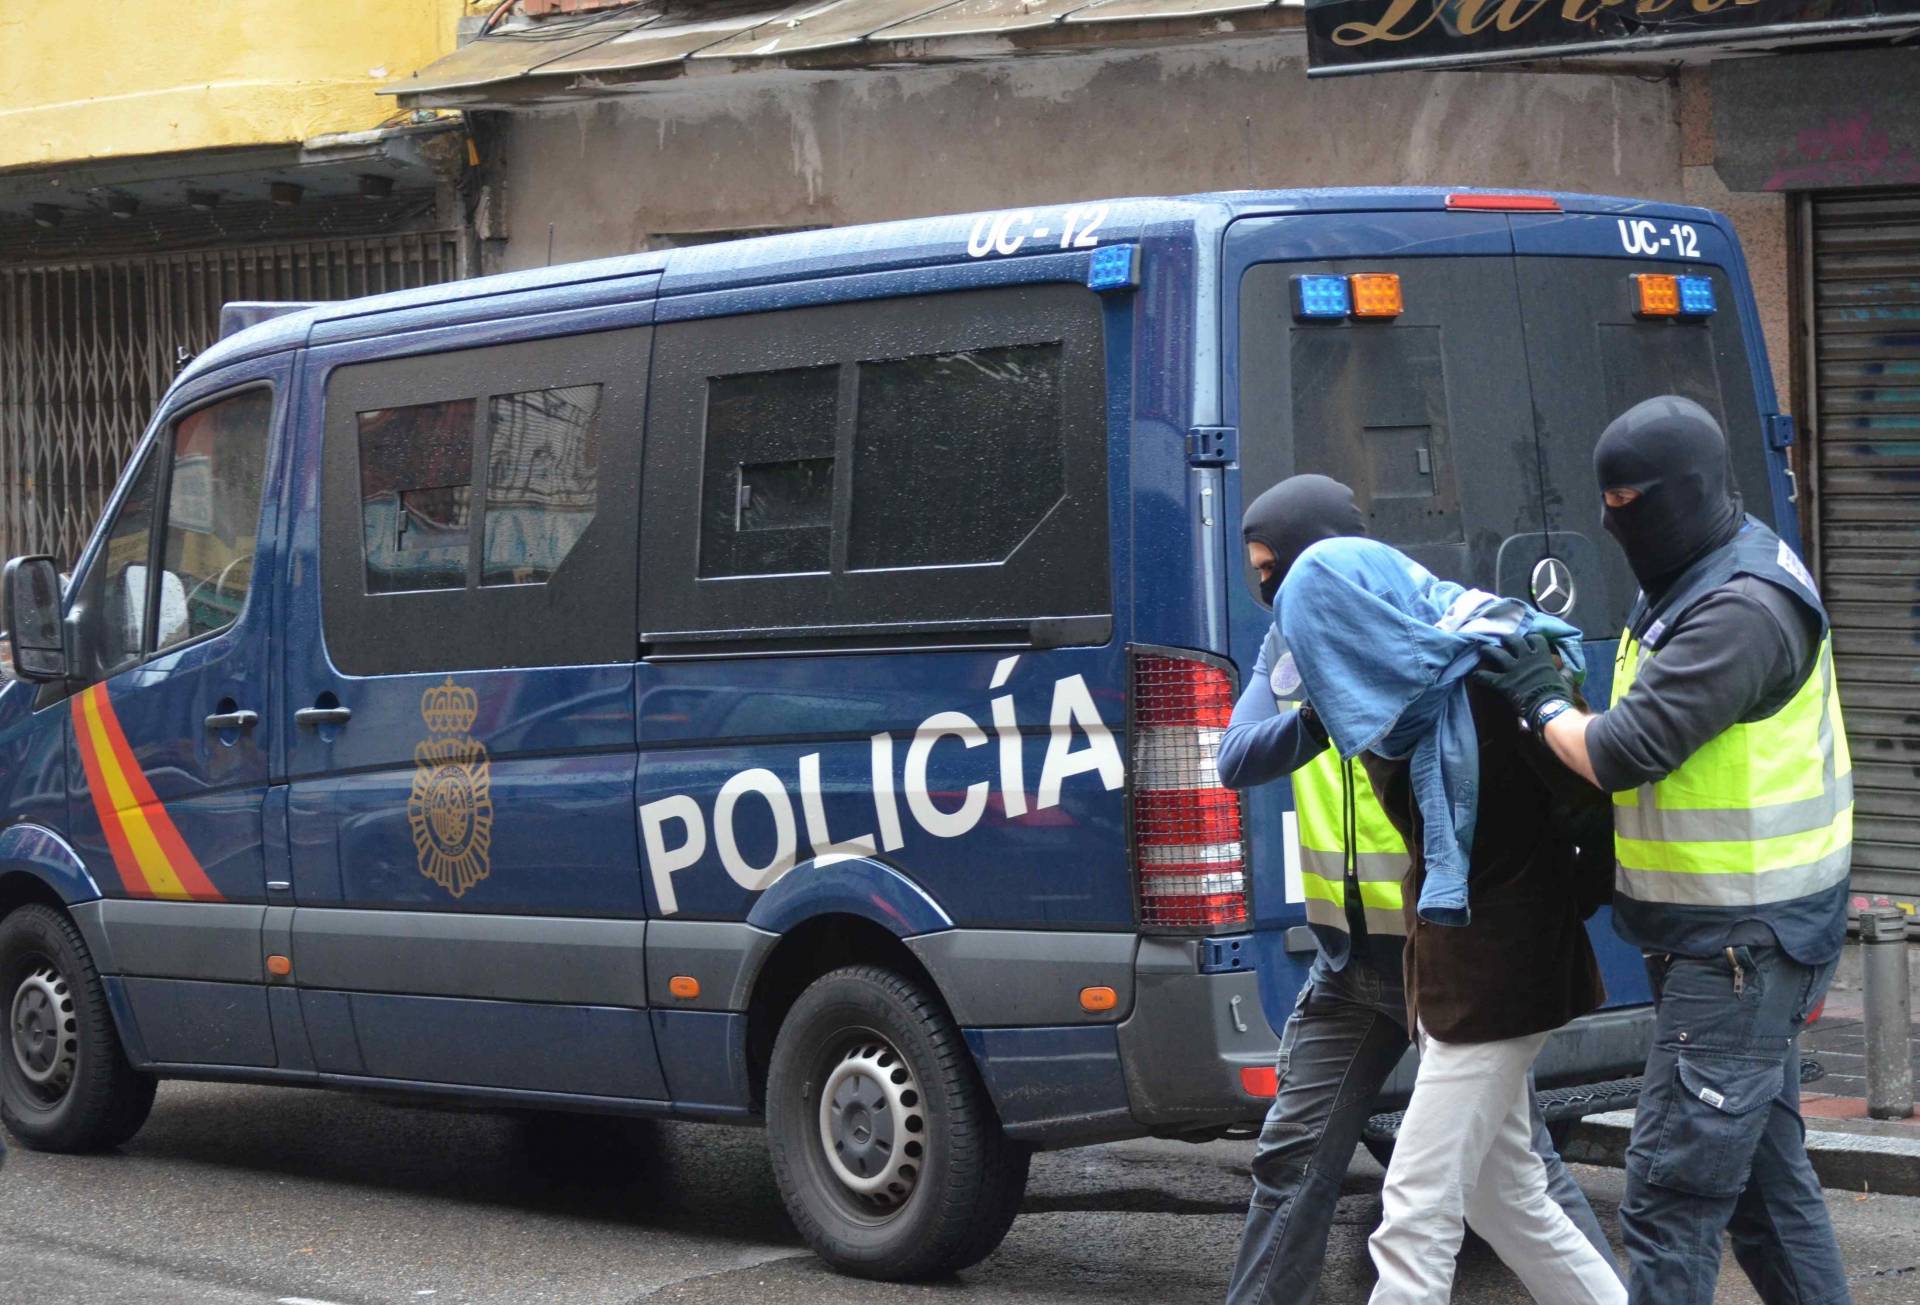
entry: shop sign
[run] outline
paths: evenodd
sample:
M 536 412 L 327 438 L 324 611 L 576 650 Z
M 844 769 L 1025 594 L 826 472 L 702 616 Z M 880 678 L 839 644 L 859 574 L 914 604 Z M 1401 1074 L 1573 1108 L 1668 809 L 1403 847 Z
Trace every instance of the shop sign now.
M 1891 29 L 1920 29 L 1920 0 L 1306 0 L 1310 76 L 1415 67 L 1443 67 L 1596 54 L 1645 52 L 1692 45 L 1736 45 L 1852 34 L 1866 36 Z

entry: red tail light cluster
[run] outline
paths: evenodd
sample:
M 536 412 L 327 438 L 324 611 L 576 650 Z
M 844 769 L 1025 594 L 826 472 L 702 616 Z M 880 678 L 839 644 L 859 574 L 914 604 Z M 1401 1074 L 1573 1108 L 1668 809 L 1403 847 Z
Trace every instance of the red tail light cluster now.
M 1230 719 L 1234 698 L 1233 676 L 1223 663 L 1164 652 L 1135 652 L 1132 662 L 1131 710 L 1132 838 L 1142 928 L 1174 929 L 1239 927 L 1250 923 L 1248 880 L 1240 796 L 1219 783 L 1216 767 L 1217 747 Z

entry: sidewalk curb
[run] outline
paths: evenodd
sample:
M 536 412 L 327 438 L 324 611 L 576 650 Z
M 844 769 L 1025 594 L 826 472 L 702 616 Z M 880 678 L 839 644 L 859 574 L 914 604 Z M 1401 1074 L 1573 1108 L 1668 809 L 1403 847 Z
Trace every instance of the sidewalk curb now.
M 1806 1138 L 1808 1153 L 1823 1188 L 1920 1197 L 1920 1129 L 1909 1123 L 1872 1125 L 1846 1130 L 1808 1127 Z M 1616 1111 L 1587 1117 L 1578 1123 L 1561 1154 L 1569 1162 L 1622 1168 L 1634 1116 L 1632 1111 Z

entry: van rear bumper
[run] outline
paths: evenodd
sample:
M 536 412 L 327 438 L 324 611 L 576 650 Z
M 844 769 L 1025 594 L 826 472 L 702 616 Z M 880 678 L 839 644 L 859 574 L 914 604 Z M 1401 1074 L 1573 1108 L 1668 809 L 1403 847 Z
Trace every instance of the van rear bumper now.
M 1264 1115 L 1268 1099 L 1248 1090 L 1242 1070 L 1266 1077 L 1272 1070 L 1279 1043 L 1261 1010 L 1255 973 L 1251 969 L 1214 974 L 1199 973 L 1199 940 L 1141 938 L 1134 961 L 1132 1009 L 1119 1024 L 1005 1028 L 966 1028 L 964 1032 L 1008 1135 L 1044 1147 L 1066 1147 L 1147 1135 L 1200 1132 L 1227 1125 L 1257 1123 Z
M 1199 974 L 1197 941 L 1143 938 L 1136 962 L 1136 995 L 1133 1013 L 1116 1029 L 1131 1114 L 1144 1132 L 1177 1133 L 1259 1121 L 1266 1113 L 1279 1040 L 1262 1011 L 1256 974 L 1252 969 Z M 1265 1096 L 1251 1090 L 1242 1071 L 1267 1079 Z

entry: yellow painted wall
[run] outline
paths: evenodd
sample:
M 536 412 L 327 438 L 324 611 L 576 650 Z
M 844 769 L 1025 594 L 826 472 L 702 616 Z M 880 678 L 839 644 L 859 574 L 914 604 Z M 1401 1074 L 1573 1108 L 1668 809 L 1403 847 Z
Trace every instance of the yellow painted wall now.
M 374 127 L 396 111 L 392 99 L 376 97 L 375 87 L 453 50 L 460 16 L 491 7 L 471 0 L 0 0 L 0 168 L 305 140 L 320 134 Z

